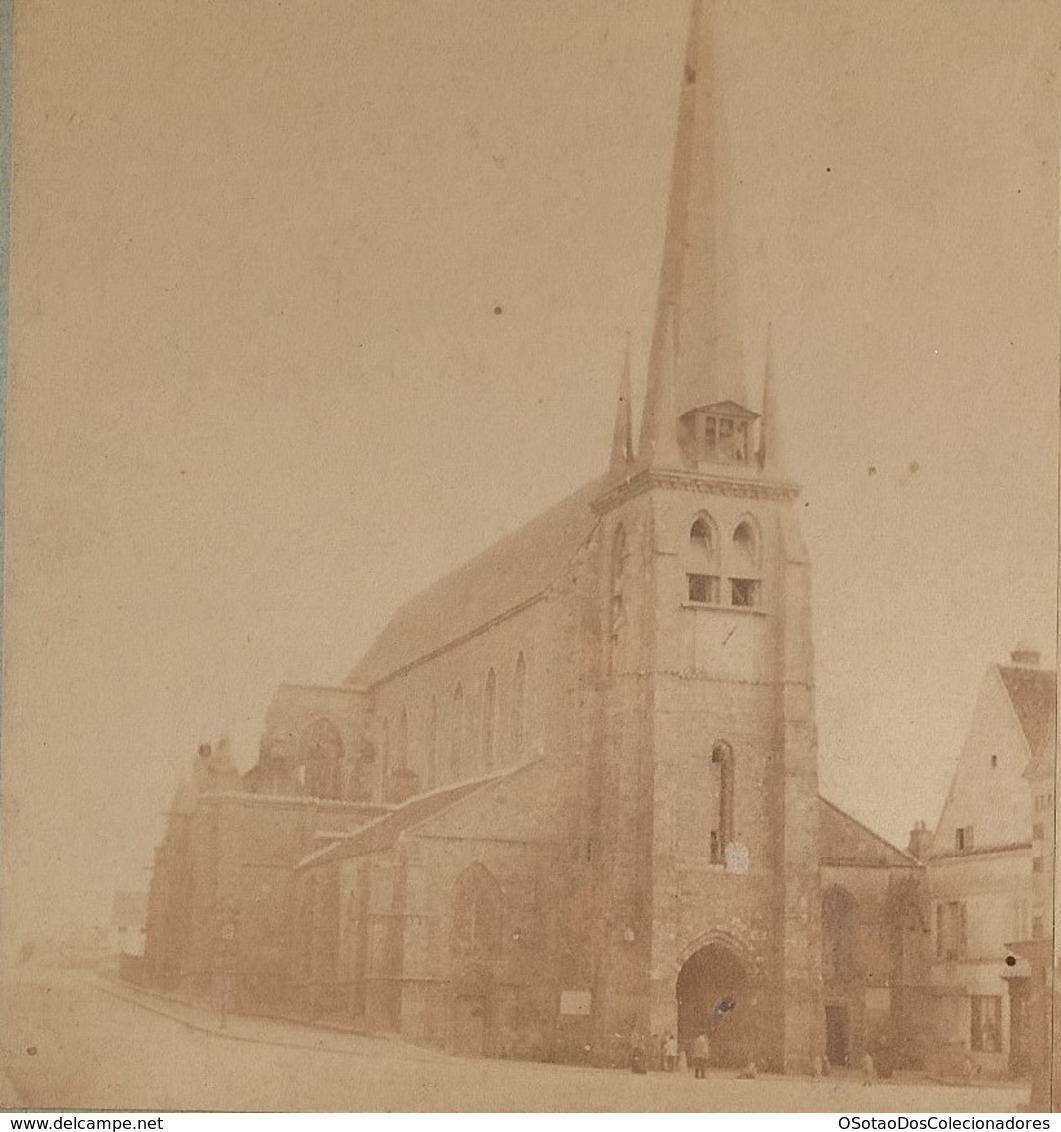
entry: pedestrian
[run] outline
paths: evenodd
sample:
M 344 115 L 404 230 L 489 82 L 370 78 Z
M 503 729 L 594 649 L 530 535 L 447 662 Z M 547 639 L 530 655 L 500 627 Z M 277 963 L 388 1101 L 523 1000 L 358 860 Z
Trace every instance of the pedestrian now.
M 873 1083 L 876 1077 L 876 1071 L 873 1058 L 870 1052 L 866 1051 L 862 1060 L 862 1083 L 867 1086 Z
M 644 1041 L 639 1031 L 635 1028 L 631 1036 L 631 1051 L 630 1064 L 632 1072 L 636 1074 L 647 1074 L 647 1066 L 646 1053 Z
M 694 1077 L 701 1079 L 706 1078 L 706 1070 L 709 1053 L 709 1045 L 706 1033 L 701 1031 L 696 1038 L 693 1044 Z
M 674 1033 L 668 1033 L 665 1038 L 663 1048 L 664 1066 L 667 1073 L 674 1073 L 677 1067 L 678 1055 L 678 1043 Z
M 883 1036 L 878 1045 L 874 1060 L 875 1064 L 876 1076 L 882 1080 L 890 1078 L 893 1074 L 894 1064 L 890 1045 L 887 1036 Z

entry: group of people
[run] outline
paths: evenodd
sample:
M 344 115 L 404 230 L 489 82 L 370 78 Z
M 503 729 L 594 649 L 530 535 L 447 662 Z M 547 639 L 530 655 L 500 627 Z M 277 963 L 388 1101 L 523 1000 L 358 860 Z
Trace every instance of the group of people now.
M 687 1070 L 683 1059 L 687 1056 L 695 1078 L 704 1080 L 710 1056 L 710 1043 L 706 1032 L 700 1031 L 684 1055 L 674 1032 L 668 1032 L 663 1038 L 659 1047 L 664 1072 L 671 1073 Z M 631 1036 L 631 1050 L 630 1065 L 633 1073 L 648 1073 L 648 1067 L 645 1040 L 636 1028 Z M 864 1084 L 871 1084 L 880 1076 L 890 1076 L 890 1068 L 881 1072 L 871 1053 L 866 1051 L 861 1060 L 861 1079 Z M 828 1077 L 833 1069 L 827 1057 L 821 1056 L 814 1059 L 813 1072 L 815 1077 Z M 749 1060 L 738 1073 L 738 1079 L 756 1079 L 758 1075 L 756 1063 Z
M 710 1051 L 709 1041 L 706 1032 L 700 1032 L 694 1040 L 688 1055 L 696 1078 L 705 1078 Z M 664 1037 L 661 1048 L 663 1065 L 666 1072 L 672 1073 L 678 1071 L 680 1059 L 680 1050 L 677 1038 L 673 1033 L 669 1033 Z M 634 1073 L 642 1073 L 647 1071 L 646 1055 L 644 1041 L 639 1033 L 635 1032 L 632 1039 L 631 1068 Z

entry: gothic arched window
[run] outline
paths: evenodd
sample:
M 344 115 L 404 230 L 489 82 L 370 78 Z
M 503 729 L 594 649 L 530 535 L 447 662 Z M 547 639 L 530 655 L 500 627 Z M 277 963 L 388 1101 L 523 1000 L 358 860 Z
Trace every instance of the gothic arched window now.
M 381 763 L 380 767 L 381 779 L 385 781 L 392 768 L 392 754 L 390 728 L 389 722 L 385 717 L 382 722 L 380 737 L 380 747 Z
M 712 749 L 711 764 L 714 806 L 712 824 L 710 831 L 710 859 L 713 864 L 725 864 L 727 847 L 734 841 L 735 759 L 732 747 L 726 741 L 718 741 Z
M 511 736 L 511 755 L 513 763 L 521 761 L 524 754 L 524 741 L 526 698 L 526 665 L 524 655 L 521 651 L 517 658 L 513 680 L 510 728 Z
M 426 787 L 430 789 L 435 787 L 437 783 L 438 712 L 436 697 L 432 696 L 427 720 L 425 740 L 426 768 L 425 766 Z
M 339 798 L 342 768 L 343 744 L 338 728 L 328 719 L 315 720 L 305 731 L 298 742 L 297 757 L 305 793 L 310 796 L 324 798 Z
M 464 729 L 464 696 L 462 683 L 458 682 L 453 696 L 450 726 L 450 747 L 449 751 L 450 770 L 454 779 L 460 778 L 461 773 L 463 737 Z
M 761 553 L 759 536 L 753 520 L 745 517 L 738 525 L 733 534 L 730 584 L 732 606 L 757 607 L 760 603 L 761 573 Z
M 408 765 L 408 714 L 407 709 L 403 707 L 399 716 L 394 764 L 394 769 L 404 770 Z
M 454 948 L 464 954 L 482 958 L 492 958 L 500 955 L 502 931 L 502 896 L 500 887 L 493 875 L 477 861 L 462 872 L 456 881 L 453 923 L 453 938 Z
M 711 518 L 705 513 L 700 513 L 690 528 L 686 570 L 689 603 L 716 604 L 719 600 L 719 546 L 717 528 Z
M 481 740 L 481 755 L 482 769 L 488 771 L 493 768 L 495 759 L 496 719 L 496 675 L 492 666 L 488 672 L 484 689 L 483 702 Z

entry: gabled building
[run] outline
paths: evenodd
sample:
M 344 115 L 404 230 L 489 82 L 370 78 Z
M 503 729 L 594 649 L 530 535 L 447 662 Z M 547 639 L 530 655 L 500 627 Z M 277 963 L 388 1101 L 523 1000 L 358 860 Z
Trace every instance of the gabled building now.
M 1054 813 L 1039 808 L 1038 817 L 1028 772 L 1045 747 L 1053 744 L 1055 731 L 1056 673 L 1043 669 L 1037 652 L 1023 648 L 1013 651 L 1009 665 L 992 665 L 985 674 L 940 820 L 926 857 L 933 929 L 932 981 L 937 999 L 937 1030 L 942 1059 L 953 1068 L 967 1064 L 987 1074 L 1028 1074 L 1035 1043 L 1042 1038 L 1030 1022 L 1031 966 L 1014 942 L 1045 938 L 1053 916 L 1034 883 L 1045 866 L 1045 853 L 1033 850 L 1033 842 L 1041 842 Z
M 919 830 L 914 829 L 908 850 L 900 850 L 823 798 L 821 805 L 820 879 L 822 894 L 823 953 L 822 975 L 826 1057 L 832 1066 L 861 1065 L 867 1052 L 873 1056 L 878 1069 L 922 1067 L 932 1035 L 926 1003 L 928 925 L 926 911 L 924 866 L 916 855 L 920 850 Z

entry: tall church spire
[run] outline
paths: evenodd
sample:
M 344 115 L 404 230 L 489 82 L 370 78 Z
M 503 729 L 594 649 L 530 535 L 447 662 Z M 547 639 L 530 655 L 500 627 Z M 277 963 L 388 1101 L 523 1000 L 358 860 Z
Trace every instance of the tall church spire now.
M 624 360 L 622 369 L 611 453 L 610 470 L 611 474 L 622 474 L 634 458 L 632 419 L 630 337 L 628 331 L 626 338 Z
M 666 380 L 667 325 L 673 308 L 680 351 L 675 360 L 676 412 L 681 415 L 693 408 L 727 401 L 746 406 L 737 296 L 736 266 L 730 238 L 723 146 L 725 129 L 717 86 L 713 82 L 713 41 L 710 12 L 713 0 L 694 0 L 684 67 L 655 327 L 649 363 L 648 388 L 642 426 L 642 441 L 670 426 L 659 419 L 661 386 Z
M 758 456 L 759 466 L 777 475 L 783 472 L 783 458 L 781 448 L 781 431 L 778 426 L 778 419 L 774 372 L 772 322 L 767 329 L 766 353 L 764 370 L 762 408 Z

